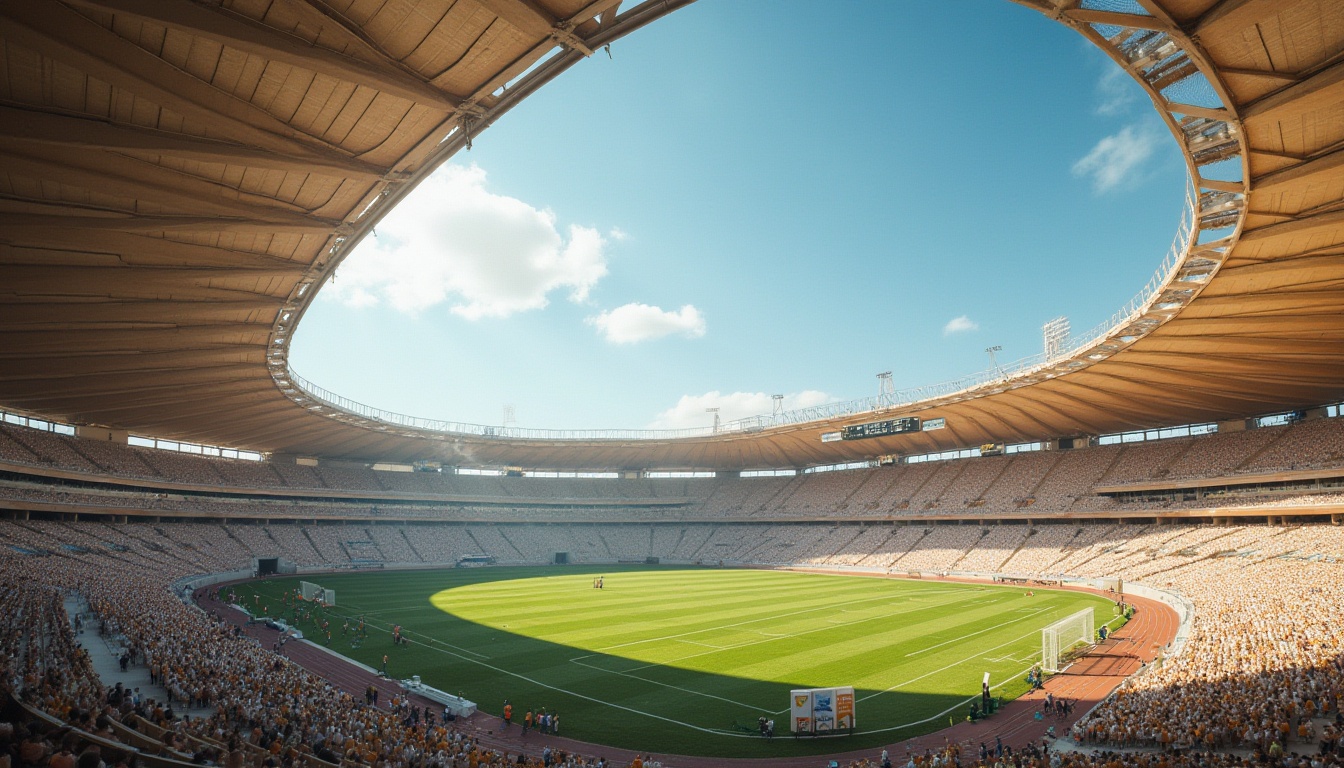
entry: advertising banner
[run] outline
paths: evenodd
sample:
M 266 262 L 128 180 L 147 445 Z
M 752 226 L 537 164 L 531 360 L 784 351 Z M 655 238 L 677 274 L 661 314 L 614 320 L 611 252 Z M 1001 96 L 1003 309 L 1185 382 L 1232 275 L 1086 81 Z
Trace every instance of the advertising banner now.
M 855 695 L 852 687 L 835 688 L 835 718 L 836 728 L 840 730 L 846 730 L 855 728 Z
M 852 730 L 855 726 L 855 696 L 853 686 L 844 686 L 835 688 L 797 689 L 791 691 L 790 700 L 791 730 L 796 734 L 821 734 L 837 731 Z
M 812 715 L 815 731 L 819 733 L 835 730 L 835 689 L 814 689 L 812 693 L 813 705 L 813 711 Z
M 796 733 L 813 733 L 812 706 L 812 691 L 807 689 L 791 691 L 790 706 L 792 729 Z

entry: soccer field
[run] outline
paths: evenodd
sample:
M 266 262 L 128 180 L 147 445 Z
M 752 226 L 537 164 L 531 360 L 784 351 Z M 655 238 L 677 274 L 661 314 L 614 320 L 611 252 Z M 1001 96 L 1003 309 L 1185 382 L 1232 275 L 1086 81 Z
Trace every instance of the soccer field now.
M 758 570 L 572 566 L 552 568 L 490 568 L 307 576 L 337 593 L 339 604 L 326 613 L 333 627 L 332 649 L 375 668 L 388 653 L 390 675 L 401 679 L 418 673 L 426 683 L 476 701 L 484 712 L 500 714 L 506 697 L 513 703 L 516 721 L 530 707 L 560 714 L 562 736 L 622 747 L 659 752 L 742 757 L 835 752 L 887 743 L 946 727 L 950 718 L 963 719 L 986 671 L 997 694 L 1009 700 L 1025 691 L 1024 673 L 1041 657 L 1041 627 L 1092 605 L 1098 626 L 1114 618 L 1110 601 L 1092 595 L 1037 589 L 1031 598 L 1024 588 Z M 789 689 L 846 685 L 855 687 L 857 731 L 853 736 L 795 740 L 789 736 Z M 281 613 L 280 594 L 297 587 L 298 578 L 240 584 L 235 591 L 250 608 L 255 591 L 273 616 Z M 340 632 L 345 616 L 365 618 L 370 637 L 357 648 Z M 758 716 L 775 718 L 777 737 L 769 743 L 754 733 Z M 394 649 L 389 634 L 397 623 L 412 643 Z M 302 625 L 311 640 L 320 637 L 311 624 Z M 606 577 L 603 590 L 592 588 L 596 575 Z

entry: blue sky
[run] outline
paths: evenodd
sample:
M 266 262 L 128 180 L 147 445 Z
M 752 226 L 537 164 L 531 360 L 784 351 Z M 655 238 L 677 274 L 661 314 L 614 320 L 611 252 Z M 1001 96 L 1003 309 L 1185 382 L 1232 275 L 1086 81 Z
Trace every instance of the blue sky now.
M 390 215 L 322 290 L 295 337 L 292 367 L 314 382 L 364 403 L 413 415 L 498 425 L 511 404 L 518 426 L 544 428 L 703 427 L 712 404 L 728 419 L 770 411 L 769 394 L 784 393 L 790 406 L 876 394 L 878 372 L 892 369 L 897 388 L 936 383 L 984 369 L 987 346 L 1002 345 L 1001 362 L 1041 351 L 1040 325 L 1065 314 L 1079 333 L 1103 321 L 1141 288 L 1161 260 L 1178 225 L 1185 171 L 1174 141 L 1139 87 L 1075 33 L 1011 2 L 846 2 L 819 18 L 814 5 L 792 0 L 700 0 L 579 64 L 508 114 Z

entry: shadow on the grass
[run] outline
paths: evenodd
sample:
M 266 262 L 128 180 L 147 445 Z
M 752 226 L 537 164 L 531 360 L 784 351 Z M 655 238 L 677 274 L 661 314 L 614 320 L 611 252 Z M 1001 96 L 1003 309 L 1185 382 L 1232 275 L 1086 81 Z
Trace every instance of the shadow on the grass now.
M 737 667 L 729 663 L 719 674 L 564 645 L 474 621 L 426 606 L 425 613 L 411 614 L 402 630 L 410 642 L 394 648 L 389 630 L 400 618 L 391 611 L 371 609 L 363 614 L 369 636 L 356 646 L 340 628 L 347 618 L 356 623 L 360 616 L 339 604 L 325 615 L 333 627 L 332 649 L 376 669 L 387 654 L 390 675 L 403 679 L 417 674 L 428 684 L 477 702 L 481 711 L 499 716 L 505 700 L 512 702 L 516 724 L 528 709 L 560 714 L 563 737 L 650 752 L 729 757 L 760 757 L 835 753 L 894 743 L 965 721 L 987 663 L 967 666 L 964 678 L 946 682 L 949 692 L 889 692 L 855 688 L 857 728 L 853 735 L 793 736 L 788 708 L 791 689 L 819 687 L 818 683 L 761 680 L 730 674 Z M 431 595 L 460 587 L 549 576 L 589 576 L 639 572 L 687 570 L 669 566 L 573 566 L 523 567 L 320 574 L 303 577 L 335 590 L 339 600 L 362 607 L 377 603 L 360 599 L 374 578 L 386 600 L 411 594 Z M 295 586 L 297 578 L 281 578 L 254 584 L 258 592 L 277 603 L 282 590 Z M 1006 701 L 1026 691 L 1025 681 L 995 679 L 996 694 Z M 776 737 L 766 740 L 759 732 L 759 718 L 774 719 Z M 825 685 L 846 685 L 844 669 L 830 669 Z M 706 647 L 707 652 L 724 654 L 738 649 Z M 547 736 L 535 733 L 528 737 L 543 741 Z M 933 603 L 910 614 L 939 607 Z M 569 612 L 566 620 L 583 619 Z

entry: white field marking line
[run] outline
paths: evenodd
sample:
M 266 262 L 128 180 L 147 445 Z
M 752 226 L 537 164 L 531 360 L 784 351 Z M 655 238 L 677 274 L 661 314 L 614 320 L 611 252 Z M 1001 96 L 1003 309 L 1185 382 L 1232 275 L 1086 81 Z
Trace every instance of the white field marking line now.
M 1038 609 L 1031 614 L 1006 621 L 978 631 L 966 634 L 948 641 L 927 647 L 904 655 L 907 657 L 916 656 L 940 647 L 959 642 L 968 638 L 1006 626 L 1015 623 L 1029 619 L 1047 610 L 1052 610 L 1048 607 Z
M 1009 661 L 1016 663 L 1034 662 L 1036 656 L 1032 655 L 1025 658 L 1020 658 L 1010 655 L 1005 655 L 995 658 L 985 657 L 985 660 L 994 663 L 1001 663 Z
M 578 661 L 571 660 L 578 665 L 604 673 L 617 675 L 659 686 L 676 690 L 696 696 L 714 699 L 752 710 L 759 711 L 758 707 L 716 695 L 686 688 L 641 677 L 625 672 L 605 669 Z
M 922 720 L 884 728 L 859 732 L 855 735 L 861 735 L 894 731 L 930 722 L 963 707 L 969 702 L 981 698 L 978 694 L 969 697 L 943 711 Z M 991 690 L 997 690 L 1010 681 L 1019 678 L 1032 668 L 1029 666 L 1006 678 L 1003 682 L 991 687 Z
M 696 645 L 697 646 L 721 650 L 734 646 L 722 646 L 681 639 L 675 639 L 674 642 Z M 587 658 L 590 656 L 580 657 L 581 658 Z
M 872 601 L 881 599 L 885 600 L 890 599 L 891 595 L 884 595 L 880 597 L 872 597 L 819 606 L 786 613 L 760 617 L 749 620 L 658 637 L 634 641 L 593 649 L 593 655 L 620 648 L 682 637 L 741 626 L 824 610 L 832 610 L 838 605 L 848 605 Z M 962 590 L 950 589 L 932 590 L 937 593 L 957 592 Z M 578 658 L 587 658 L 586 655 Z
M 419 632 L 403 630 L 403 635 L 408 642 L 412 642 L 432 649 L 431 643 L 437 643 L 480 658 L 486 659 L 490 658 L 488 655 L 482 654 L 463 647 L 452 644 Z M 409 640 L 410 633 L 430 639 L 430 643 Z M 339 613 L 335 611 L 327 610 L 323 612 L 330 613 L 340 618 L 353 619 L 357 617 Z M 391 630 L 373 626 L 366 626 L 366 629 L 370 629 L 391 634 Z M 369 615 L 367 612 L 361 615 Z
M 934 602 L 922 597 L 906 597 L 912 595 L 932 595 L 947 594 L 961 592 L 966 593 L 983 591 L 978 588 L 959 589 L 953 588 L 941 588 L 939 589 L 917 590 L 905 594 L 905 599 L 890 603 L 890 605 L 902 605 L 910 603 L 923 603 Z
M 522 680 L 541 687 L 570 695 L 576 698 L 669 723 L 682 726 L 695 731 L 736 738 L 760 739 L 759 735 L 703 727 L 668 717 L 625 706 L 549 684 L 521 674 L 475 659 L 469 658 L 445 649 L 428 647 L 432 650 L 456 657 L 463 661 L 477 665 L 507 676 Z M 923 720 L 875 730 L 860 732 L 862 734 L 893 731 L 929 722 L 962 706 L 968 701 L 979 697 L 971 697 L 939 714 Z M 1001 683 L 991 689 L 1000 688 L 1005 683 Z M 1019 676 L 1027 671 L 1029 667 L 1019 672 Z M 784 710 L 773 714 L 782 714 L 790 710 Z M 835 734 L 836 738 L 845 734 Z M 1025 638 L 1032 633 L 1016 639 Z M 874 695 L 881 695 L 884 691 Z M 976 657 L 972 656 L 967 661 Z
M 605 706 L 681 726 L 704 733 L 734 737 L 760 739 L 759 735 L 754 733 L 750 734 L 707 728 L 653 713 L 618 704 L 547 683 L 476 659 L 470 658 L 446 649 L 426 646 L 430 650 L 456 657 L 462 661 L 480 666 L 500 674 L 518 679 L 534 685 Z M 750 707 L 755 711 L 760 711 L 759 707 Z
M 884 690 L 876 692 L 855 701 L 865 701 L 892 691 L 896 689 L 950 669 L 975 659 L 988 657 L 988 653 L 1018 642 L 1040 631 L 1037 629 L 988 649 L 984 652 L 974 654 L 966 658 L 936 670 L 931 671 L 910 680 L 891 686 Z
M 963 659 L 958 662 L 951 663 L 939 670 L 935 670 L 930 673 L 924 674 L 918 677 L 902 683 L 897 683 L 885 690 L 881 690 L 877 693 L 871 694 L 859 699 L 855 699 L 856 702 L 867 701 L 871 698 L 875 698 L 883 694 L 890 693 L 900 687 L 909 685 L 913 683 L 921 681 L 931 675 L 937 674 L 975 659 L 984 659 L 988 662 L 997 663 L 1004 659 L 1015 660 L 1017 659 L 1009 659 L 1008 656 L 1003 656 L 1003 659 L 990 659 L 988 655 L 976 654 L 972 654 Z M 898 725 L 877 730 L 869 730 L 863 733 L 882 733 L 888 730 L 898 730 L 913 725 L 919 725 L 934 719 L 929 717 L 929 720 L 923 720 L 916 722 L 908 722 L 904 725 Z M 1005 646 L 1011 646 L 1011 644 L 1030 637 L 1036 633 L 1036 628 L 1034 631 L 1028 632 L 999 646 L 988 649 L 992 651 L 996 651 Z M 962 706 L 965 702 L 975 698 L 981 698 L 974 694 L 973 696 L 953 707 L 935 715 L 934 717 L 940 717 L 950 712 L 958 706 Z M 1009 678 L 993 687 L 992 690 L 1002 686 L 1013 678 Z M 770 714 L 783 714 L 790 711 L 787 709 L 783 709 L 778 712 Z M 1031 667 L 1029 666 L 1018 674 L 1025 674 Z M 1035 658 L 1030 659 L 1035 663 Z
M 830 626 L 822 626 L 793 633 L 771 636 L 763 640 L 754 640 L 722 647 L 715 651 L 709 651 L 648 664 L 627 671 L 634 672 L 657 666 L 665 666 L 681 661 L 713 654 L 721 650 L 732 650 L 770 642 L 777 639 L 798 637 L 811 633 L 830 631 L 831 626 L 849 626 L 876 620 L 889 618 L 902 615 L 910 611 L 897 611 L 846 622 L 826 621 Z M 576 657 L 580 659 L 589 658 L 597 653 L 584 656 Z

